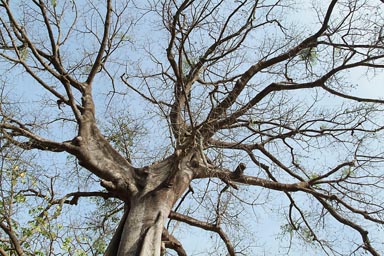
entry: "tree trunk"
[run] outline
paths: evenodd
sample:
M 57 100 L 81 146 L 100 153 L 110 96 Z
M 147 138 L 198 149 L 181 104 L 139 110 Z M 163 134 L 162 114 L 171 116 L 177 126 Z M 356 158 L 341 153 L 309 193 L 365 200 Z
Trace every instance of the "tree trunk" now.
M 132 202 L 130 209 L 125 221 L 124 227 L 122 231 L 120 242 L 117 254 L 118 256 L 133 255 L 160 255 L 161 243 L 161 236 L 165 219 L 169 215 L 170 209 L 170 203 L 165 195 L 169 193 L 159 191 L 148 195 L 143 198 L 138 198 Z
M 161 253 L 161 239 L 165 221 L 175 203 L 185 190 L 187 189 L 192 178 L 192 171 L 190 168 L 188 158 L 178 159 L 172 157 L 146 168 L 147 176 L 143 187 L 138 194 L 132 196 L 128 206 L 116 231 L 110 243 L 105 256 L 159 256 Z

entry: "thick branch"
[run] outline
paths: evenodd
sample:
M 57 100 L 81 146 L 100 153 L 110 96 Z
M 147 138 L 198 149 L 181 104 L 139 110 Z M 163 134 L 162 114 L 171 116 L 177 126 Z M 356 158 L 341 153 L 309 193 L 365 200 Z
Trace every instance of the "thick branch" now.
M 17 254 L 20 256 L 24 255 L 24 253 L 20 243 L 12 229 L 13 228 L 11 228 L 7 226 L 2 222 L 0 222 L 0 227 L 8 236 L 12 242 L 12 243 Z
M 221 227 L 216 225 L 210 224 L 206 222 L 200 221 L 191 217 L 175 212 L 171 212 L 169 216 L 171 219 L 183 222 L 184 223 L 210 231 L 217 233 L 226 245 L 229 255 L 234 256 L 235 256 L 235 251 L 233 246 L 229 238 L 225 233 Z
M 54 152 L 61 152 L 65 151 L 70 152 L 74 152 L 77 148 L 70 142 L 57 142 L 49 140 L 39 136 L 32 132 L 23 125 L 18 122 L 18 126 L 13 125 L 6 123 L 0 123 L 1 132 L 8 141 L 22 148 L 27 149 L 36 148 L 34 149 L 46 150 Z M 28 138 L 30 140 L 27 142 L 20 142 L 15 138 L 21 136 Z M 8 129 L 11 132 L 7 132 Z M 14 119 L 13 122 L 16 122 Z
M 268 60 L 263 60 L 252 66 L 245 72 L 241 76 L 237 81 L 234 87 L 230 92 L 227 97 L 222 100 L 218 105 L 212 108 L 205 121 L 202 125 L 202 132 L 206 138 L 210 138 L 212 136 L 219 125 L 215 123 L 219 120 L 219 119 L 225 112 L 229 108 L 235 103 L 238 97 L 252 77 L 262 70 L 288 59 L 298 54 L 301 50 L 306 48 L 310 46 L 312 47 L 317 44 L 316 42 L 318 37 L 319 37 L 326 31 L 330 17 L 337 1 L 338 0 L 333 0 L 329 6 L 321 27 L 316 33 L 309 37 L 304 40 L 295 47 L 280 55 L 272 58 Z M 272 91 L 276 90 L 275 83 L 266 88 L 263 92 L 259 94 L 259 97 L 254 99 L 256 103 L 266 95 Z M 215 128 L 211 129 L 213 125 Z
M 5 251 L 4 249 L 0 247 L 0 254 L 3 256 L 9 256 Z
M 195 178 L 202 178 L 215 177 L 220 179 L 227 183 L 235 182 L 240 183 L 246 185 L 260 186 L 262 187 L 280 191 L 296 192 L 297 191 L 306 191 L 309 187 L 308 182 L 302 181 L 295 183 L 289 184 L 272 181 L 252 176 L 244 175 L 239 176 L 237 172 L 233 172 L 229 170 L 221 168 L 220 169 L 216 168 L 207 169 L 202 168 L 200 172 L 196 174 Z
M 162 241 L 163 241 L 166 248 L 168 248 L 172 249 L 177 252 L 178 256 L 187 256 L 187 254 L 184 249 L 181 243 L 172 235 L 165 229 L 163 229 L 162 237 Z

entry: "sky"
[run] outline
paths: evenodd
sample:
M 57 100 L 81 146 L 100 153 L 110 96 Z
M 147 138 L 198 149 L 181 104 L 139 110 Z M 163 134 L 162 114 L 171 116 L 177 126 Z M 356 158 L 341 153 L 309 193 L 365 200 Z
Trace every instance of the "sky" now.
M 288 250 L 289 249 L 277 249 L 276 245 L 280 244 L 288 245 L 286 240 L 283 242 L 276 237 L 281 231 L 280 226 L 285 222 L 276 214 L 267 210 L 268 215 L 263 216 L 260 220 L 254 219 L 249 220 L 254 227 L 256 233 L 260 238 L 255 246 L 255 251 L 261 254 L 257 255 L 286 255 Z M 383 72 L 375 75 L 369 75 L 359 72 L 353 72 L 349 75 L 351 79 L 360 85 L 356 90 L 352 91 L 353 95 L 364 97 L 384 98 L 384 76 Z M 193 255 L 205 255 L 205 251 L 211 249 L 214 244 L 222 242 L 219 240 L 213 239 L 212 243 L 205 242 L 210 239 L 211 233 L 198 231 L 195 228 L 185 229 L 182 224 L 179 232 L 184 242 L 185 240 L 185 248 Z M 296 247 L 289 251 L 289 255 L 303 255 L 303 248 L 298 248 Z M 301 17 L 297 20 L 302 20 L 304 16 L 306 20 L 310 22 L 310 15 L 306 15 L 306 10 L 303 11 L 295 17 Z M 30 88 L 20 93 L 22 95 L 28 95 Z

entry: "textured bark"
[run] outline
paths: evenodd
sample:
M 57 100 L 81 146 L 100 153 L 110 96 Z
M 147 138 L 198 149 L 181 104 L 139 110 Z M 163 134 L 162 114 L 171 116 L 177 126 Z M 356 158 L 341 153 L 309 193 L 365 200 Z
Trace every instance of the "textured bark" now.
M 129 209 L 127 209 L 106 252 L 105 256 L 144 255 L 159 256 L 161 252 L 162 233 L 164 228 L 164 222 L 167 218 L 174 204 L 186 189 L 187 189 L 192 178 L 192 171 L 189 165 L 190 157 L 183 157 L 173 156 L 163 161 L 145 168 L 141 173 L 147 173 L 144 183 L 139 192 L 131 197 L 129 204 Z
M 158 256 L 161 252 L 161 241 L 164 222 L 176 201 L 188 187 L 193 175 L 190 164 L 193 153 L 182 152 L 178 151 L 173 155 L 159 162 L 143 168 L 135 168 L 112 147 L 97 128 L 94 112 L 94 104 L 92 99 L 91 86 L 85 86 L 82 100 L 83 110 L 79 130 L 79 135 L 72 143 L 79 148 L 74 154 L 78 157 L 80 164 L 98 176 L 103 179 L 103 186 L 126 202 L 128 206 L 105 255 L 113 256 L 134 255 L 149 255 Z

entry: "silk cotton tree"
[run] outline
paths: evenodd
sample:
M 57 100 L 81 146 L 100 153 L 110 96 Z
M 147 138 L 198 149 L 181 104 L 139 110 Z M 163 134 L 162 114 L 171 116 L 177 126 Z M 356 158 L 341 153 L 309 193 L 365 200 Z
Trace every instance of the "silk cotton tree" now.
M 5 152 L 18 149 L 24 152 L 52 152 L 49 157 L 66 154 L 73 157 L 81 168 L 100 181 L 101 188 L 79 187 L 77 191 L 68 191 L 60 198 L 51 190 L 49 206 L 72 207 L 83 202 L 80 198 L 99 197 L 102 201 L 114 198 L 124 204 L 124 212 L 104 255 L 161 255 L 174 252 L 179 255 L 188 255 L 173 231 L 171 223 L 183 223 L 216 234 L 228 255 L 255 253 L 250 245 L 238 242 L 249 238 L 248 233 L 264 236 L 250 223 L 246 234 L 244 226 L 230 224 L 241 220 L 245 209 L 259 211 L 258 205 L 277 207 L 268 196 L 273 191 L 286 224 L 281 228 L 292 237 L 298 237 L 329 255 L 370 253 L 378 256 L 384 248 L 379 236 L 384 220 L 382 143 L 384 122 L 382 115 L 384 101 L 377 97 L 365 97 L 359 87 L 380 73 L 384 65 L 383 4 L 379 1 L 337 0 L 317 2 L 287 1 L 140 1 L 0 0 L 0 55 L 2 75 L 1 114 L 1 141 L 4 173 L 7 159 Z M 2 255 L 29 255 L 28 234 L 17 234 L 15 214 L 8 206 L 18 201 L 13 197 L 2 204 L 1 233 Z M 35 183 L 17 193 L 46 199 L 43 189 Z M 147 129 L 141 131 L 140 140 L 134 139 L 139 130 L 130 128 L 136 117 Z M 109 123 L 104 120 L 110 112 L 120 117 Z M 47 255 L 64 248 L 53 245 Z M 383 90 L 378 83 L 371 86 L 371 90 Z M 13 179 L 25 175 L 14 170 Z M 65 165 L 57 175 L 67 175 Z M 40 214 L 40 222 L 47 219 L 47 214 Z M 230 236 L 237 230 L 243 237 Z M 151 149 L 145 155 L 141 148 Z M 6 185 L 2 184 L 3 197 Z M 204 214 L 195 214 L 203 209 Z

